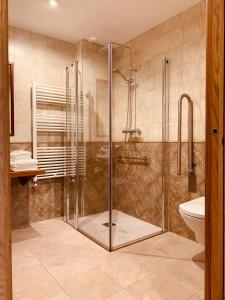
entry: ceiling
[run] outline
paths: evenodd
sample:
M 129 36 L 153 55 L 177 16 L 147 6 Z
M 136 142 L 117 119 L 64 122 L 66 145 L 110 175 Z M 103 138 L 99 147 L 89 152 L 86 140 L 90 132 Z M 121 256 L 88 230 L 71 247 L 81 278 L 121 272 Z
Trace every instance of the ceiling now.
M 83 38 L 88 39 L 93 36 L 97 38 L 97 42 L 104 43 L 111 41 L 122 43 L 126 42 L 136 36 L 177 14 L 189 7 L 201 1 L 198 0 L 105 0 L 58 0 L 58 7 L 52 7 L 48 4 L 48 0 L 9 0 L 9 24 L 38 33 L 70 42 L 76 42 Z

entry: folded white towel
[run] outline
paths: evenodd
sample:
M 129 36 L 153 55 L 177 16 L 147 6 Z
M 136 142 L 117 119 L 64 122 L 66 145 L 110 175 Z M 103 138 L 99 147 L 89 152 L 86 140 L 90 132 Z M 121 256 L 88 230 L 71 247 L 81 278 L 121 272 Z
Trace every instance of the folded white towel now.
M 16 161 L 12 160 L 10 162 L 11 164 L 15 164 L 15 163 L 19 165 L 20 164 L 31 164 L 36 163 L 37 165 L 38 161 L 35 159 L 33 159 L 29 158 L 31 159 L 26 159 L 14 160 Z
M 12 151 L 10 154 L 10 160 L 13 161 L 21 160 L 26 159 L 31 159 L 31 153 L 30 151 L 20 150 L 14 150 L 16 151 Z
M 31 170 L 37 169 L 38 167 L 38 161 L 33 159 L 24 159 L 26 160 L 12 161 L 10 163 L 10 169 L 14 171 Z

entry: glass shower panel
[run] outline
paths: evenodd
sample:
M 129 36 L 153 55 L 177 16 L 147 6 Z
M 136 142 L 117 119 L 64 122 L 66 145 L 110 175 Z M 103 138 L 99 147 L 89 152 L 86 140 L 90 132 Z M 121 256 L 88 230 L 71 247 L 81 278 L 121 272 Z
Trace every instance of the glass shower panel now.
M 162 137 L 162 81 L 161 58 L 154 59 L 147 56 L 141 48 L 133 54 L 131 48 L 113 43 L 112 46 L 112 91 L 111 95 L 112 107 L 112 140 L 113 150 L 112 157 L 113 161 L 112 180 L 112 221 L 114 225 L 112 228 L 112 249 L 114 249 L 161 233 L 163 225 L 163 206 L 162 165 L 163 148 Z
M 112 250 L 161 233 L 165 230 L 164 223 L 163 163 L 164 155 L 164 132 L 166 124 L 163 115 L 164 109 L 162 89 L 165 84 L 162 71 L 162 58 L 148 56 L 143 49 L 139 49 L 132 53 L 132 48 L 111 42 L 106 48 L 98 44 L 85 41 L 82 46 L 82 61 L 79 65 L 67 70 L 67 153 L 67 174 L 65 182 L 66 220 L 81 232 L 107 249 Z
M 84 100 L 84 142 L 85 156 L 84 161 L 85 175 L 80 181 L 81 191 L 79 199 L 79 203 L 78 230 L 108 249 L 110 248 L 110 243 L 109 230 L 110 226 L 109 219 L 109 202 L 110 196 L 109 192 L 110 180 L 109 131 L 109 122 L 108 71 L 108 51 L 107 47 L 103 47 L 94 43 L 86 42 L 83 46 L 82 72 Z

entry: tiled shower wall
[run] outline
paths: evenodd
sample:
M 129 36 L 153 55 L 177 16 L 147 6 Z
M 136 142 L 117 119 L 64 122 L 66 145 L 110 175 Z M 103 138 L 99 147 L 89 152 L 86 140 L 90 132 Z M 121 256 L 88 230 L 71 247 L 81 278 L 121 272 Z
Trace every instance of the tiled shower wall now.
M 187 168 L 188 160 L 187 153 L 188 143 L 182 143 L 182 175 L 178 176 L 176 172 L 177 170 L 177 143 L 169 143 L 165 144 L 157 142 L 148 142 L 136 143 L 133 145 L 132 154 L 141 157 L 146 156 L 148 159 L 148 163 L 125 164 L 120 160 L 116 159 L 119 155 L 124 156 L 132 155 L 126 149 L 127 144 L 115 142 L 113 149 L 113 207 L 119 210 L 141 219 L 154 225 L 162 227 L 164 222 L 165 229 L 169 230 L 186 237 L 194 239 L 193 234 L 185 224 L 179 213 L 179 204 L 205 194 L 205 145 L 201 142 L 194 143 L 193 156 L 195 167 L 195 171 L 192 177 L 187 176 Z M 165 202 L 165 213 L 163 222 L 163 187 L 165 192 L 164 198 Z M 162 178 L 163 166 L 165 175 L 164 188 Z M 165 156 L 165 163 L 162 162 L 163 152 Z

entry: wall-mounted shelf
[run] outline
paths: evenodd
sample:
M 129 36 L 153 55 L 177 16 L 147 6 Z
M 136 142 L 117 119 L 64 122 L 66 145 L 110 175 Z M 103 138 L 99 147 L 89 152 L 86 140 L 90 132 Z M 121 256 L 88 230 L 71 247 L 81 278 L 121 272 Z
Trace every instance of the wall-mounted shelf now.
M 10 170 L 10 177 L 13 178 L 18 178 L 23 186 L 28 180 L 29 180 L 38 175 L 42 175 L 45 174 L 45 170 L 41 169 L 37 169 L 37 170 L 18 171 L 14 171 Z

